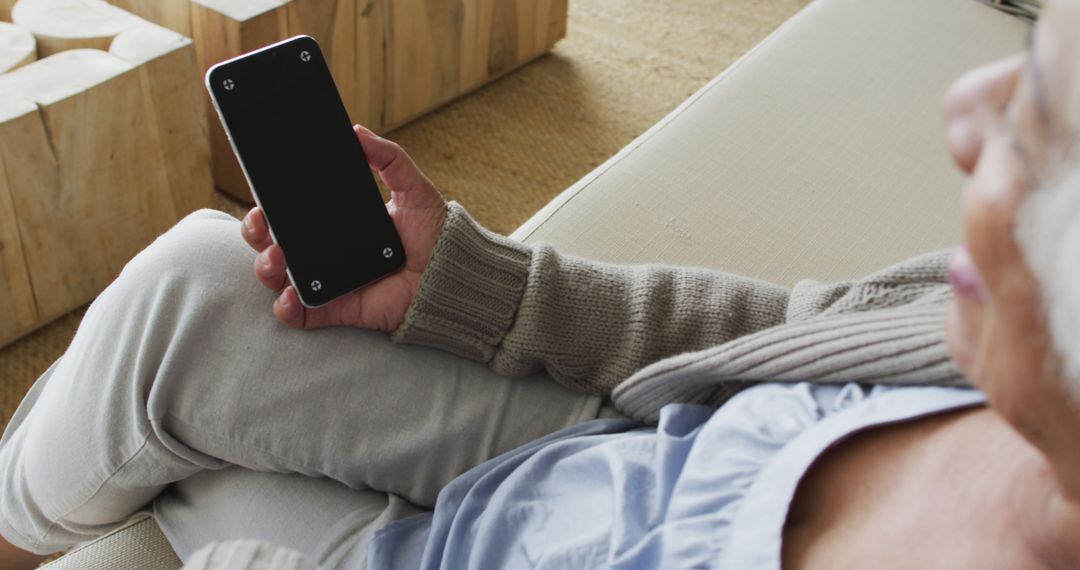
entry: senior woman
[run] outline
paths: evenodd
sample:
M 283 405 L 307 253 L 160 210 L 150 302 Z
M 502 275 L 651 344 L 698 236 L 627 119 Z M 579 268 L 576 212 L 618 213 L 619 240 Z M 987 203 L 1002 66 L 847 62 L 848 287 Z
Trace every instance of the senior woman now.
M 1027 53 L 968 73 L 947 96 L 948 141 L 956 163 L 970 175 L 965 194 L 966 247 L 920 257 L 854 283 L 779 287 L 718 272 L 661 266 L 622 267 L 561 256 L 546 246 L 526 247 L 478 228 L 459 205 L 447 203 L 398 146 L 358 127 L 358 138 L 393 194 L 388 207 L 408 249 L 409 265 L 400 273 L 318 310 L 303 308 L 285 277 L 285 261 L 256 208 L 242 222 L 205 210 L 188 217 L 137 257 L 92 305 L 68 351 L 35 384 L 0 442 L 0 560 L 5 568 L 31 567 L 40 556 L 105 532 L 141 509 L 152 509 L 174 547 L 193 568 L 256 564 L 388 567 L 833 567 L 1080 568 L 1080 346 L 1080 88 L 1080 0 L 1060 0 L 1046 9 Z M 242 274 L 252 255 L 244 241 L 256 250 L 255 274 L 276 296 L 271 317 L 266 294 Z M 877 379 L 875 388 L 843 380 Z M 266 541 L 213 543 L 231 537 Z

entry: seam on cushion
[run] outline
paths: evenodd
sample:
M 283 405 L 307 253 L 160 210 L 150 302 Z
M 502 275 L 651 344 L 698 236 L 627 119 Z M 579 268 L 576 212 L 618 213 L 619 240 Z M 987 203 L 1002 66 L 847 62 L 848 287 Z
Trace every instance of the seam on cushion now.
M 581 186 L 575 191 L 541 222 L 527 234 L 517 240 L 523 243 L 534 235 L 549 219 L 553 217 L 582 192 L 590 186 L 601 176 L 628 158 L 643 145 L 657 135 L 713 89 L 727 80 L 728 76 L 743 66 L 748 59 L 765 46 L 770 43 L 810 6 L 806 6 L 787 20 L 762 40 L 679 105 L 671 112 L 624 147 L 597 169 L 589 173 L 579 182 Z

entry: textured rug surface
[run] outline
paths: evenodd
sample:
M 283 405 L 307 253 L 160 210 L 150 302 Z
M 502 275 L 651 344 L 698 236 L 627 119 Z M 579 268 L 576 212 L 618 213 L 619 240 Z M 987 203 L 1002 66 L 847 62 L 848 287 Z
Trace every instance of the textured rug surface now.
M 449 199 L 461 201 L 482 224 L 504 234 L 512 231 L 556 195 L 622 148 L 810 1 L 806 0 L 570 0 L 568 35 L 552 52 L 515 72 L 386 136 L 400 142 Z M 83 307 L 0 351 L 0 426 L 5 425 L 30 385 L 66 349 L 85 311 Z M 248 208 L 219 194 L 217 207 L 240 217 Z

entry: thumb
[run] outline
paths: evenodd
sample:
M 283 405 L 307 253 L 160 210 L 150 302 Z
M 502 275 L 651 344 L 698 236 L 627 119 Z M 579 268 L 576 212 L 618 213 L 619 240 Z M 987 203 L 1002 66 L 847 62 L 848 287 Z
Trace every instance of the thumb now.
M 441 206 L 444 202 L 440 193 L 419 169 L 409 155 L 396 143 L 378 136 L 371 131 L 359 125 L 355 125 L 354 129 L 366 155 L 370 166 L 378 171 L 383 181 L 395 196 L 395 201 L 404 205 L 419 207 Z

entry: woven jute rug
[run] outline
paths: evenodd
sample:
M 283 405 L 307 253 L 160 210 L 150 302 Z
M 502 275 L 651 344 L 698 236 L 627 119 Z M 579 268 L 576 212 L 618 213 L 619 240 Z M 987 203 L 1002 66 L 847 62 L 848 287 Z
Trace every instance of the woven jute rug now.
M 556 195 L 622 148 L 810 1 L 806 0 L 570 0 L 568 35 L 551 53 L 507 76 L 386 136 L 400 142 L 449 199 L 461 201 L 480 222 L 498 232 L 509 233 Z M 67 347 L 86 308 L 79 309 L 0 351 L 0 425 L 5 425 L 31 384 Z M 219 194 L 217 207 L 240 217 L 248 208 Z

